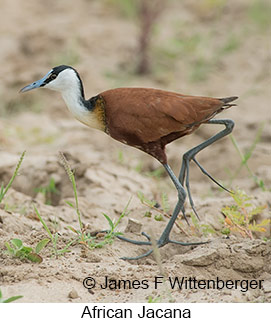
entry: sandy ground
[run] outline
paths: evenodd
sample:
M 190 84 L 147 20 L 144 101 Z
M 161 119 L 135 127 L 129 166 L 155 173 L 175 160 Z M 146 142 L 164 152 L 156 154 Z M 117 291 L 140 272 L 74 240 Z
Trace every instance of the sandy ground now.
M 116 220 L 124 210 L 130 198 L 129 213 L 121 222 L 118 229 L 133 239 L 141 240 L 140 229 L 158 238 L 168 221 L 165 216 L 160 223 L 153 218 L 158 213 L 151 209 L 151 217 L 143 217 L 149 209 L 136 197 L 139 190 L 149 199 L 155 199 L 161 204 L 161 193 L 167 193 L 171 212 L 176 202 L 176 193 L 166 176 L 156 177 L 146 175 L 161 167 L 154 159 L 136 150 L 116 142 L 104 134 L 81 125 L 69 115 L 59 94 L 43 90 L 18 95 L 20 88 L 42 76 L 53 66 L 61 64 L 73 64 L 82 76 L 88 98 L 106 89 L 121 86 L 145 86 L 162 88 L 188 94 L 209 95 L 218 97 L 239 95 L 238 106 L 223 113 L 223 118 L 232 118 L 236 123 L 234 135 L 243 153 L 253 144 L 259 128 L 263 125 L 263 132 L 249 161 L 249 167 L 265 183 L 266 191 L 258 187 L 244 166 L 232 181 L 231 187 L 243 189 L 252 198 L 255 205 L 267 205 L 257 221 L 270 217 L 271 160 L 270 155 L 271 123 L 270 110 L 271 62 L 270 35 L 252 16 L 250 9 L 253 1 L 230 1 L 220 13 L 205 8 L 204 1 L 172 1 L 161 17 L 154 35 L 152 61 L 154 73 L 140 77 L 130 73 L 136 60 L 136 47 L 137 27 L 132 19 L 122 15 L 112 1 L 58 1 L 13 1 L 1 0 L 0 39 L 1 80 L 0 85 L 1 104 L 0 109 L 0 182 L 8 183 L 22 151 L 27 150 L 20 172 L 2 203 L 0 211 L 0 287 L 5 298 L 16 295 L 24 295 L 18 302 L 145 302 L 151 297 L 163 302 L 269 302 L 271 298 L 271 258 L 270 225 L 265 233 L 252 240 L 233 233 L 227 239 L 220 232 L 224 224 L 221 209 L 234 203 L 228 193 L 220 190 L 191 164 L 191 189 L 200 218 L 199 224 L 207 224 L 216 231 L 205 236 L 189 227 L 184 220 L 177 220 L 182 230 L 175 226 L 172 233 L 173 238 L 180 241 L 202 241 L 211 240 L 209 244 L 196 247 L 183 247 L 170 244 L 160 249 L 160 263 L 153 255 L 138 261 L 124 261 L 119 257 L 139 255 L 149 249 L 115 239 L 113 243 L 100 248 L 89 250 L 78 244 L 71 247 L 71 252 L 57 258 L 51 256 L 49 246 L 42 251 L 43 263 L 37 264 L 11 257 L 5 253 L 5 242 L 17 237 L 30 247 L 48 236 L 32 210 L 34 204 L 46 222 L 61 234 L 59 241 L 61 247 L 72 235 L 67 226 L 78 227 L 76 212 L 64 202 L 73 200 L 72 186 L 58 158 L 58 151 L 64 152 L 75 173 L 81 212 L 90 232 L 109 228 L 103 213 Z M 200 154 L 198 159 L 211 174 L 227 186 L 230 182 L 230 175 L 240 167 L 241 159 L 228 137 Z M 171 288 L 168 277 L 207 279 L 262 281 L 262 288 L 209 290 Z M 194 134 L 169 145 L 167 151 L 170 165 L 178 173 L 183 153 L 220 129 L 217 127 L 203 126 Z M 148 288 L 101 289 L 105 277 L 117 280 L 139 281 L 148 280 Z M 36 193 L 38 188 L 47 186 L 52 177 L 59 193 L 55 194 L 51 205 L 45 204 L 44 195 Z M 172 48 L 175 39 L 191 39 L 199 34 L 201 41 L 190 51 Z M 192 77 L 198 59 L 204 59 L 210 66 L 209 76 L 200 81 Z M 82 282 L 87 276 L 96 279 L 96 287 L 91 291 L 84 288 Z M 155 289 L 155 276 L 161 276 L 161 270 L 167 279 Z M 139 228 L 128 227 L 129 218 L 139 223 Z M 192 214 L 190 204 L 186 202 L 188 217 Z M 233 50 L 220 51 L 227 46 L 233 46 Z

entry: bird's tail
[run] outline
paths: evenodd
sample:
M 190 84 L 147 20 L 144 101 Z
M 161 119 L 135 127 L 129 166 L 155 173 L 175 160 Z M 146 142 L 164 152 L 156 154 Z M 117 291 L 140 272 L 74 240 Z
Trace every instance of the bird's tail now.
M 225 109 L 229 108 L 233 106 L 236 106 L 236 104 L 231 104 L 230 102 L 234 101 L 235 100 L 239 98 L 237 96 L 233 96 L 233 97 L 222 98 L 218 99 L 223 102 L 223 108 Z

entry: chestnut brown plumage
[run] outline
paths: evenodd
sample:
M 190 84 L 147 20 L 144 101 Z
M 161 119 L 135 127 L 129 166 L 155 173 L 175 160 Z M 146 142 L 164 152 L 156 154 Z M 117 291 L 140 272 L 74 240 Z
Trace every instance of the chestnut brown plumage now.
M 115 139 L 126 144 L 140 149 L 156 158 L 161 164 L 167 164 L 167 158 L 165 152 L 165 146 L 169 143 L 194 131 L 203 123 L 208 121 L 223 110 L 233 105 L 226 103 L 236 98 L 219 99 L 204 97 L 188 96 L 177 93 L 155 89 L 147 88 L 119 88 L 100 93 L 100 97 L 104 100 L 104 104 L 106 131 Z
M 161 247 L 168 243 L 174 243 L 182 245 L 198 245 L 207 242 L 180 242 L 168 238 L 178 215 L 181 210 L 186 220 L 184 205 L 185 199 L 187 195 L 192 208 L 197 216 L 190 190 L 189 181 L 189 163 L 192 159 L 203 173 L 224 189 L 200 164 L 195 158 L 196 154 L 216 141 L 232 132 L 234 124 L 232 120 L 226 119 L 220 120 L 212 119 L 215 115 L 235 105 L 231 103 L 238 97 L 231 97 L 219 99 L 215 98 L 185 95 L 173 92 L 149 88 L 121 88 L 105 91 L 90 99 L 85 101 L 83 85 L 79 75 L 76 70 L 69 66 L 62 65 L 51 69 L 42 79 L 23 88 L 20 92 L 25 92 L 35 88 L 42 87 L 60 91 L 69 109 L 79 121 L 89 126 L 103 131 L 115 139 L 130 146 L 137 148 L 156 158 L 164 167 L 176 188 L 178 193 L 178 200 L 168 224 L 157 241 L 157 246 Z M 168 165 L 165 150 L 167 144 L 194 131 L 203 123 L 224 125 L 226 128 L 184 154 L 179 177 L 177 178 Z M 152 245 L 150 236 L 142 232 L 148 241 L 132 240 L 122 236 L 117 238 L 139 245 Z M 153 248 L 142 255 L 135 257 L 125 257 L 122 259 L 139 259 L 152 253 Z M 188 190 L 186 195 L 184 187 Z

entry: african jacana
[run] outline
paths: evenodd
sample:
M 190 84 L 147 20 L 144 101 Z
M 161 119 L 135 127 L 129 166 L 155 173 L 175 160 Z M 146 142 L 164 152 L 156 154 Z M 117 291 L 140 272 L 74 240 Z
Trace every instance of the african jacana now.
M 103 131 L 118 141 L 139 149 L 156 158 L 164 167 L 175 186 L 178 193 L 178 201 L 167 225 L 157 242 L 157 246 L 161 247 L 168 243 L 174 243 L 182 245 L 198 245 L 204 242 L 191 243 L 178 242 L 169 238 L 170 233 L 180 211 L 185 215 L 184 205 L 186 194 L 184 187 L 184 180 L 191 206 L 196 213 L 189 186 L 189 163 L 192 159 L 199 167 L 202 172 L 219 185 L 204 169 L 195 158 L 196 154 L 205 148 L 231 132 L 234 126 L 234 122 L 228 119 L 218 120 L 212 118 L 223 110 L 235 105 L 230 103 L 238 97 L 231 97 L 218 99 L 214 98 L 184 95 L 177 93 L 150 88 L 119 88 L 105 91 L 87 100 L 85 98 L 82 81 L 77 71 L 70 66 L 62 65 L 52 69 L 41 79 L 23 88 L 20 92 L 25 92 L 36 88 L 43 87 L 61 92 L 68 108 L 77 119 L 86 125 Z M 167 162 L 165 148 L 167 144 L 196 130 L 202 123 L 215 124 L 223 124 L 226 128 L 184 154 L 181 170 L 178 179 L 174 174 Z M 150 237 L 146 234 L 142 233 L 148 241 L 138 241 L 119 236 L 120 239 L 139 245 L 151 245 Z M 126 257 L 122 259 L 139 259 L 152 253 L 153 248 L 144 254 L 133 258 Z

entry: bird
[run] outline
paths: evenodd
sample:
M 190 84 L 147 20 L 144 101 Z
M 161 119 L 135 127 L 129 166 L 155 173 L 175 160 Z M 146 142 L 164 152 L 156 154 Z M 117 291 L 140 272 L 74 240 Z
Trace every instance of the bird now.
M 22 88 L 19 92 L 26 92 L 38 88 L 44 88 L 61 92 L 68 109 L 76 119 L 87 126 L 102 131 L 116 140 L 145 152 L 161 163 L 177 190 L 178 200 L 171 217 L 161 235 L 156 241 L 156 246 L 159 248 L 171 243 L 185 246 L 190 245 L 199 245 L 207 242 L 184 242 L 173 240 L 169 236 L 180 211 L 187 221 L 184 205 L 187 194 L 194 213 L 198 216 L 191 194 L 189 182 L 189 161 L 194 161 L 201 171 L 217 184 L 228 191 L 207 172 L 197 160 L 195 156 L 201 151 L 215 142 L 231 133 L 234 127 L 234 121 L 230 119 L 212 119 L 219 113 L 237 104 L 231 103 L 239 97 L 235 96 L 220 98 L 186 95 L 170 91 L 152 88 L 132 87 L 124 87 L 106 90 L 88 99 L 85 98 L 83 83 L 79 74 L 75 68 L 67 65 L 61 65 L 52 68 L 44 77 Z M 165 148 L 167 144 L 192 133 L 203 124 L 217 124 L 226 127 L 208 139 L 184 153 L 178 178 L 174 173 L 168 163 Z M 148 251 L 135 257 L 121 257 L 126 260 L 138 260 L 151 254 L 154 249 L 153 242 L 150 236 L 144 232 L 141 234 L 147 239 L 142 241 L 133 240 L 123 236 L 118 236 L 119 239 L 138 245 L 151 246 Z

